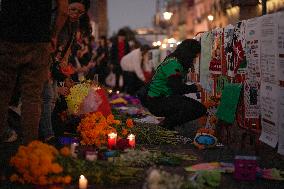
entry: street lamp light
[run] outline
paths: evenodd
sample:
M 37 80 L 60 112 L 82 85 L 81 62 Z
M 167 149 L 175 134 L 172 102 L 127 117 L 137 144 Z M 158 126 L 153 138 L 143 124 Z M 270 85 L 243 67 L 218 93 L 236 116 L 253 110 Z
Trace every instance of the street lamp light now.
M 162 42 L 160 41 L 158 41 L 156 42 L 157 46 L 161 46 L 162 44 Z
M 173 14 L 172 12 L 165 12 L 164 11 L 163 16 L 165 20 L 170 20 Z
M 209 16 L 207 17 L 209 21 L 213 21 L 214 20 L 214 16 L 210 14 L 211 15 L 207 15 Z

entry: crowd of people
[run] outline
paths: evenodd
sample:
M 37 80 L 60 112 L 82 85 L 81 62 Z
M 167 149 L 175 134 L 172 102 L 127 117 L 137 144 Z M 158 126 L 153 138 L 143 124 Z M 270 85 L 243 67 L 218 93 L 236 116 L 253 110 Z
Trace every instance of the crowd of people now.
M 70 88 L 77 83 L 86 80 L 92 80 L 97 79 L 100 84 L 110 88 L 134 95 L 137 90 L 149 81 L 153 72 L 153 67 L 148 62 L 148 53 L 150 46 L 135 44 L 135 48 L 128 40 L 127 32 L 122 29 L 118 31 L 117 35 L 109 39 L 105 36 L 93 36 L 87 11 L 90 5 L 89 0 L 79 0 L 59 1 L 56 3 L 49 2 L 44 6 L 36 2 L 31 6 L 31 10 L 18 10 L 23 13 L 15 13 L 9 12 L 14 2 L 3 1 L 2 5 L 2 9 L 11 15 L 9 17 L 1 13 L 1 20 L 6 17 L 7 21 L 1 28 L 7 28 L 1 34 L 1 66 L 6 68 L 1 71 L 0 77 L 2 81 L 0 89 L 5 92 L 1 93 L 1 119 L 5 121 L 8 117 L 9 122 L 2 122 L 0 128 L 1 142 L 12 142 L 20 138 L 26 143 L 39 138 L 52 144 L 56 143 L 56 135 L 60 132 L 56 126 L 62 121 L 60 115 L 67 110 L 67 105 L 64 97 L 69 94 Z M 27 30 L 18 36 L 9 24 L 16 27 L 19 23 Z M 31 19 L 36 15 L 41 7 L 43 9 L 40 16 L 46 20 Z M 30 25 L 23 25 L 28 23 L 30 18 L 35 25 L 41 27 L 37 30 Z M 52 32 L 47 29 L 51 26 L 54 28 Z M 50 41 L 52 45 L 52 49 L 48 49 Z M 54 7 L 51 11 L 46 9 Z M 20 17 L 16 20 L 15 16 Z M 51 21 L 49 23 L 48 16 Z
M 166 117 L 163 126 L 172 129 L 177 125 L 196 119 L 206 114 L 206 108 L 200 103 L 183 95 L 190 92 L 196 92 L 200 90 L 200 85 L 185 86 L 183 79 L 189 67 L 193 65 L 194 59 L 200 54 L 200 43 L 195 40 L 185 40 L 159 65 L 155 73 L 149 59 L 149 46 L 131 42 L 128 39 L 127 31 L 122 29 L 118 31 L 117 35 L 109 39 L 105 36 L 92 36 L 89 18 L 87 12 L 90 5 L 89 0 L 41 0 L 25 1 L 3 0 L 0 4 L 0 86 L 0 147 L 4 145 L 6 147 L 8 143 L 27 144 L 34 140 L 39 140 L 56 146 L 60 146 L 58 139 L 64 132 L 62 125 L 67 121 L 66 116 L 68 109 L 65 98 L 70 92 L 70 88 L 80 82 L 87 80 L 95 81 L 116 91 L 124 92 L 131 95 L 137 95 L 143 104 L 153 115 Z M 4 168 L 0 168 L 0 176 L 6 174 L 1 172 Z

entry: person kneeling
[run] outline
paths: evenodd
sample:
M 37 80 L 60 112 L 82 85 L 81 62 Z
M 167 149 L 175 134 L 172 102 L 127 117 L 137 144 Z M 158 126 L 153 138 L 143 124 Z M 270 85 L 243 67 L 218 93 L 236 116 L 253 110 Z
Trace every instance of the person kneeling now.
M 169 129 L 173 129 L 174 127 L 199 118 L 206 115 L 207 111 L 206 107 L 199 102 L 191 98 L 184 96 L 184 94 L 197 92 L 201 90 L 200 86 L 195 84 L 191 85 L 187 85 L 182 81 L 188 70 L 193 64 L 194 59 L 200 54 L 201 48 L 200 43 L 193 39 L 185 39 L 181 44 L 177 46 L 176 50 L 165 58 L 165 59 L 158 67 L 155 74 L 150 82 L 148 88 L 146 104 L 148 109 L 153 115 L 158 116 L 165 117 L 163 126 Z

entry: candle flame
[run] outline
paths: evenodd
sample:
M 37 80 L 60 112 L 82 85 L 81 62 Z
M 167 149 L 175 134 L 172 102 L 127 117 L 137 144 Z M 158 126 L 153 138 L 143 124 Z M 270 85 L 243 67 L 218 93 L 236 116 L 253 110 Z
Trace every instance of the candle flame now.
M 131 134 L 126 138 L 130 140 L 135 140 L 135 135 L 134 134 Z
M 80 179 L 85 179 L 84 175 L 80 175 Z
M 117 134 L 112 132 L 113 133 L 108 134 L 108 137 L 112 139 L 117 137 Z

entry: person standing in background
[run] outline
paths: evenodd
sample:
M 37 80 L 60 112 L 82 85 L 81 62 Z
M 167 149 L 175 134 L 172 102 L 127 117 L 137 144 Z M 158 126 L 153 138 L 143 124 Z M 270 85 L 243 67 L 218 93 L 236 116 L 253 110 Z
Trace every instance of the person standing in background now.
M 79 0 L 69 0 L 68 11 L 68 18 L 59 34 L 57 42 L 57 47 L 54 53 L 51 54 L 53 62 L 51 63 L 52 67 L 52 71 L 48 80 L 45 84 L 42 94 L 42 110 L 40 122 L 39 133 L 40 138 L 44 141 L 50 144 L 58 145 L 58 140 L 56 139 L 52 124 L 52 114 L 55 103 L 58 97 L 62 96 L 66 96 L 69 92 L 67 85 L 68 84 L 60 85 L 59 82 L 65 82 L 66 77 L 61 70 L 69 64 L 68 61 L 71 51 L 71 47 L 74 41 L 76 32 L 79 26 L 78 19 L 85 13 L 89 3 L 87 0 L 83 1 Z
M 62 28 L 67 17 L 68 5 L 68 0 L 57 0 L 57 13 L 54 30 L 51 32 L 51 26 L 52 0 L 24 0 L 20 1 L 14 0 L 2 0 L 0 6 L 0 68 L 0 100 L 0 120 L 2 120 L 0 124 L 0 137 L 1 143 L 6 142 L 11 142 L 16 138 L 14 133 L 9 133 L 7 118 L 9 104 L 16 81 L 17 74 L 19 77 L 19 86 L 21 90 L 22 111 L 22 116 L 21 125 L 23 129 L 23 141 L 25 144 L 38 139 L 38 130 L 41 108 L 41 94 L 44 82 L 47 80 L 49 67 L 48 63 L 50 51 L 56 47 L 58 33 Z
M 98 80 L 100 84 L 105 85 L 105 81 L 107 74 L 107 66 L 109 54 L 108 48 L 108 44 L 106 36 L 100 36 L 98 44 L 98 47 L 96 51 L 96 55 L 95 60 L 96 64 L 95 69 L 95 73 L 98 74 Z
M 131 95 L 135 94 L 137 90 L 143 86 L 146 80 L 143 71 L 142 67 L 144 63 L 144 61 L 147 61 L 146 57 L 148 56 L 148 52 L 150 48 L 148 45 L 144 45 L 132 51 L 128 54 L 123 57 L 121 61 L 121 66 L 123 71 L 123 75 L 125 83 L 124 84 L 125 88 L 125 92 Z
M 122 76 L 122 72 L 121 65 L 120 65 L 122 57 L 129 53 L 130 51 L 129 45 L 127 40 L 126 39 L 126 32 L 123 30 L 119 30 L 118 35 L 117 33 L 117 38 L 113 41 L 110 52 L 110 64 L 114 65 L 113 66 L 113 70 L 116 76 L 116 79 L 115 90 L 120 90 L 124 87 L 122 86 L 120 86 L 120 81 Z

